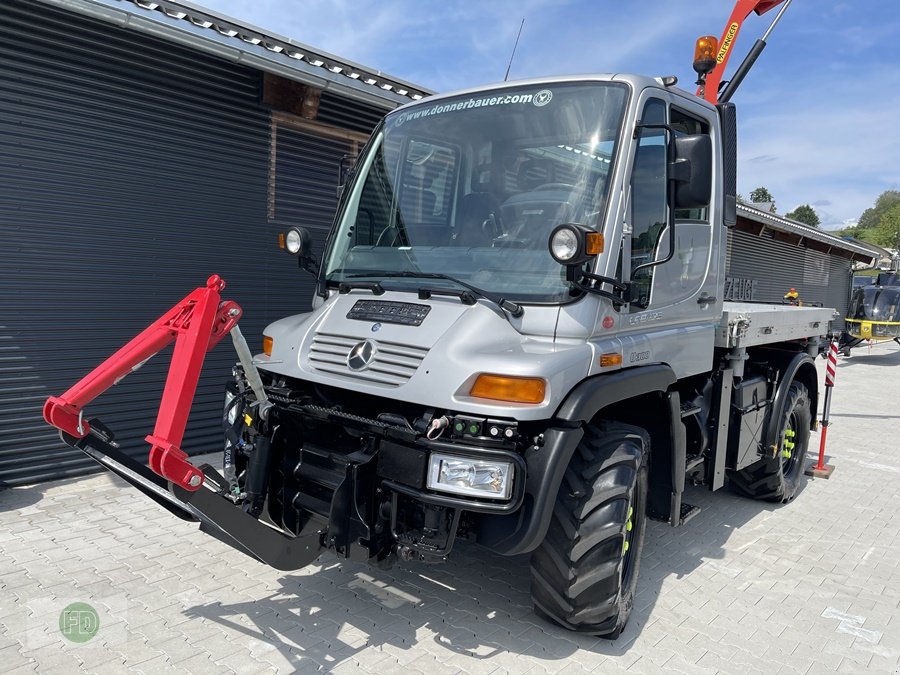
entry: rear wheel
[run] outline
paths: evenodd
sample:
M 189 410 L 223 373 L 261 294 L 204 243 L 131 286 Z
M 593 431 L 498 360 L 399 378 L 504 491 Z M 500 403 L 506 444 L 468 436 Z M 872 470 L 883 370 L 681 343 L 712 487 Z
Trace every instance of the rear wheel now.
M 802 383 L 794 381 L 790 386 L 783 414 L 778 421 L 777 437 L 779 442 L 775 457 L 764 459 L 732 475 L 732 483 L 737 491 L 752 498 L 775 502 L 789 502 L 796 496 L 803 474 L 803 465 L 810 439 L 811 411 L 808 391 Z
M 558 494 L 551 523 L 545 539 L 531 556 L 532 594 L 536 613 L 568 629 L 614 639 L 622 632 L 632 609 L 641 551 L 643 546 L 648 476 L 649 437 L 639 428 L 613 422 L 602 422 L 597 426 L 587 426 L 584 438 L 573 456 Z

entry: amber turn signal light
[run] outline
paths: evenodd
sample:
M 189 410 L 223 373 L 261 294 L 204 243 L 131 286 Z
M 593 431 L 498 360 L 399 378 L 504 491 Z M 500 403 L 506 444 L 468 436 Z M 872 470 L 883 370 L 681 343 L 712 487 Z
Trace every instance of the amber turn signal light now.
M 585 235 L 585 253 L 592 256 L 600 254 L 604 251 L 604 236 L 602 233 L 590 232 Z
M 274 342 L 273 337 L 263 335 L 263 353 L 267 356 L 271 356 L 272 351 Z
M 601 367 L 607 367 L 621 365 L 623 360 L 621 354 L 617 353 L 608 353 L 600 355 L 600 360 L 599 362 Z
M 469 392 L 472 397 L 511 402 L 534 404 L 543 403 L 546 393 L 546 381 L 540 378 L 534 378 L 488 374 L 480 374 Z

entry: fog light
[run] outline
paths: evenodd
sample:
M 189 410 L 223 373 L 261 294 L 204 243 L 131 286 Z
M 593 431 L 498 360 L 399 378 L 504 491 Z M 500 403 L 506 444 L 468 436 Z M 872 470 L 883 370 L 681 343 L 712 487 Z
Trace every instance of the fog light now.
M 579 251 L 579 243 L 577 235 L 574 230 L 566 228 L 559 228 L 554 234 L 550 241 L 551 254 L 557 261 L 565 263 L 575 257 Z
M 511 463 L 494 461 L 472 459 L 437 453 L 433 453 L 430 458 L 426 487 L 433 490 L 455 494 L 502 499 L 508 499 L 511 493 L 514 467 Z

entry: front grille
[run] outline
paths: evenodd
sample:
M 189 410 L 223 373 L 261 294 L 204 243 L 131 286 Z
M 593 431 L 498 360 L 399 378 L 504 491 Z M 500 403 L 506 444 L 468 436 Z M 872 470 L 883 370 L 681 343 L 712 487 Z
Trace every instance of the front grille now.
M 357 371 L 351 370 L 346 363 L 352 348 L 363 340 L 359 338 L 323 333 L 317 333 L 313 340 L 309 354 L 309 360 L 312 367 L 322 372 L 389 386 L 399 386 L 408 381 L 416 371 L 428 352 L 428 349 L 399 343 L 373 340 L 377 346 L 377 351 L 372 361 L 365 370 Z

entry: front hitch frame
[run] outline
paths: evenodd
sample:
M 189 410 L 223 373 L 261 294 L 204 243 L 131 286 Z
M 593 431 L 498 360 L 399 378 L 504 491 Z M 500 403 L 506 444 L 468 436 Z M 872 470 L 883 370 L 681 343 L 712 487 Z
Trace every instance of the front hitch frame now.
M 240 551 L 279 570 L 299 569 L 314 561 L 322 550 L 322 533 L 328 525 L 320 518 L 311 517 L 299 534 L 294 536 L 245 512 L 222 494 L 223 480 L 214 470 L 195 466 L 180 447 L 206 353 L 230 332 L 245 369 L 256 369 L 237 324 L 243 312 L 234 301 L 221 301 L 220 293 L 226 284 L 218 275 L 211 275 L 204 286 L 196 289 L 60 396 L 47 398 L 42 412 L 47 423 L 59 429 L 63 442 L 80 451 L 136 488 L 175 515 L 185 520 L 200 522 L 201 529 Z M 149 359 L 173 341 L 175 345 L 153 433 L 145 438 L 150 443 L 149 468 L 121 451 L 112 434 L 98 419 L 84 419 L 84 407 L 105 391 L 139 368 Z
M 246 513 L 212 488 L 221 478 L 205 472 L 202 467 L 196 467 L 204 476 L 203 488 L 190 491 L 163 479 L 143 464 L 121 451 L 111 434 L 99 420 L 93 417 L 90 421 L 91 433 L 81 439 L 61 431 L 60 437 L 66 444 L 81 451 L 102 466 L 124 480 L 171 513 L 188 522 L 199 522 L 201 530 L 249 556 L 278 570 L 287 571 L 299 569 L 312 563 L 323 552 L 322 533 L 327 525 L 325 521 L 312 515 L 298 536 L 293 536 Z

